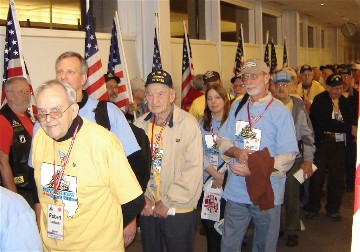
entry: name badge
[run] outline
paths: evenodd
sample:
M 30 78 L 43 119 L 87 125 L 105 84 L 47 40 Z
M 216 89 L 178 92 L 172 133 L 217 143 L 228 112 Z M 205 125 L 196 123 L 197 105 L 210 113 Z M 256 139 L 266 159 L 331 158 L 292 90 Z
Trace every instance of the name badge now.
M 48 238 L 51 238 L 57 240 L 63 240 L 64 238 L 64 230 L 63 223 L 64 225 L 63 214 L 63 206 L 56 205 L 52 204 L 48 204 L 47 225 L 47 234 Z
M 214 139 L 213 139 L 212 135 L 205 135 L 204 139 L 205 139 L 206 146 L 208 149 L 213 148 L 214 144 L 214 140 L 216 141 L 217 135 L 214 135 Z
M 219 158 L 217 154 L 211 154 L 210 157 L 210 162 L 213 167 L 215 167 L 215 170 L 218 166 L 218 162 Z
M 340 142 L 345 141 L 345 134 L 343 133 L 335 133 L 335 138 L 336 142 Z
M 235 137 L 238 139 L 242 139 L 244 146 L 243 148 L 245 149 L 257 151 L 260 149 L 261 138 L 261 134 L 262 134 L 261 130 L 256 128 L 252 128 L 250 131 L 249 123 L 244 121 L 237 121 L 236 126 Z

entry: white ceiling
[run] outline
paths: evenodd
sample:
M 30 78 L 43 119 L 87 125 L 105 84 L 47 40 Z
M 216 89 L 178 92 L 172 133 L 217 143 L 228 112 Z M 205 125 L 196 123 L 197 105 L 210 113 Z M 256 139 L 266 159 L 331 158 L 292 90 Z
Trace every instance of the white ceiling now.
M 288 10 L 297 10 L 301 16 L 308 16 L 309 21 L 317 24 L 321 24 L 325 26 L 341 26 L 348 22 L 353 23 L 360 27 L 360 0 L 262 0 L 263 6 L 270 8 L 274 10 L 279 10 L 283 11 Z M 322 7 L 321 4 L 325 4 Z

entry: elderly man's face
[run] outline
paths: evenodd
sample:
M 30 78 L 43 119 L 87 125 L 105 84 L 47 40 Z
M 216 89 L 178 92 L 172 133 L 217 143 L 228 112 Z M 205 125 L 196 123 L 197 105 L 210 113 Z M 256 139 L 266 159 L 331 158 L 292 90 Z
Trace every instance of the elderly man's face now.
M 339 86 L 332 87 L 328 85 L 326 85 L 326 89 L 328 92 L 331 99 L 339 99 L 342 94 L 343 90 L 343 85 L 339 85 Z
M 56 74 L 56 79 L 59 81 L 69 84 L 74 89 L 77 94 L 82 91 L 83 84 L 84 86 L 85 84 L 87 79 L 87 75 L 81 73 L 81 64 L 79 59 L 75 57 L 67 57 L 69 58 L 64 58 L 58 62 L 59 63 L 55 66 Z
M 149 110 L 156 115 L 158 115 L 167 114 L 171 109 L 171 104 L 174 102 L 175 98 L 175 91 L 165 85 L 161 84 L 151 84 L 147 86 L 146 91 L 146 99 L 148 106 Z
M 275 84 L 275 97 L 282 101 L 284 101 L 289 98 L 291 86 L 291 83 L 282 82 L 278 82 L 276 83 Z
M 36 98 L 38 114 L 43 115 L 47 115 L 45 120 L 40 122 L 40 124 L 43 129 L 48 136 L 56 140 L 57 140 L 65 136 L 72 123 L 78 112 L 78 104 L 70 104 L 66 96 L 66 94 L 63 88 L 59 86 L 52 86 L 42 91 L 38 94 Z M 59 118 L 53 118 L 51 112 L 57 113 L 61 112 Z
M 304 71 L 304 72 L 300 74 L 300 77 L 303 85 L 306 86 L 310 86 L 312 84 L 313 76 L 313 71 Z
M 20 111 L 21 111 L 25 112 L 29 106 L 30 104 L 30 97 L 31 95 L 30 86 L 28 82 L 24 80 L 18 80 L 14 82 L 10 85 L 10 86 L 6 88 L 6 97 L 10 106 L 14 106 Z
M 251 96 L 256 99 L 259 99 L 265 97 L 268 87 L 267 83 L 268 84 L 270 77 L 268 73 L 262 73 L 258 74 L 243 74 L 243 79 L 242 77 L 243 82 L 245 85 L 245 89 L 247 93 Z
M 108 92 L 109 101 L 114 102 L 116 102 L 118 95 L 118 86 L 117 82 L 113 79 L 111 79 L 106 82 L 107 93 Z
M 341 74 L 343 81 L 343 90 L 344 92 L 348 92 L 351 85 L 351 83 L 353 79 L 351 75 L 347 74 Z

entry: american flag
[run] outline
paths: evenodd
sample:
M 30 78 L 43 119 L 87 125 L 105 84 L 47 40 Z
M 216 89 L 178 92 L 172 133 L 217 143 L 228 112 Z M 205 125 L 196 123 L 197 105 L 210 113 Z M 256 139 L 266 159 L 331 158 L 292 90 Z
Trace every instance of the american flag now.
M 33 91 L 30 80 L 29 75 L 24 59 L 22 52 L 22 48 L 20 28 L 14 0 L 9 0 L 9 8 L 8 15 L 6 23 L 6 32 L 4 54 L 4 62 L 3 85 L 7 79 L 12 77 L 21 76 L 27 78 L 30 84 L 31 94 L 31 106 L 30 113 L 33 117 L 33 112 L 36 109 Z M 1 107 L 6 103 L 5 94 L 4 88 L 2 88 L 1 103 Z
M 183 50 L 182 65 L 182 78 L 181 99 L 181 108 L 185 110 L 187 110 L 189 106 L 190 106 L 192 101 L 191 97 L 191 93 L 195 91 L 193 89 L 192 86 L 192 80 L 194 77 L 194 73 L 193 75 L 194 70 L 192 62 L 192 55 L 189 37 L 188 36 L 185 24 L 185 22 L 183 22 L 184 28 Z
M 242 23 L 240 26 L 240 31 L 239 36 L 237 49 L 236 54 L 235 61 L 233 69 L 233 76 L 237 76 L 240 72 L 241 71 L 241 67 L 243 66 L 245 61 L 244 58 L 244 41 L 243 36 Z
M 277 59 L 275 47 L 272 39 L 271 42 L 271 60 L 270 73 L 274 73 L 277 66 Z
M 121 36 L 121 32 L 118 20 L 117 15 L 114 16 L 113 23 L 110 48 L 108 68 L 108 74 L 119 77 L 121 81 L 118 85 L 118 96 L 116 101 L 116 105 L 125 112 L 125 106 L 128 106 L 130 102 L 130 93 L 129 84 L 127 76 L 124 65 L 125 64 L 124 55 L 121 57 L 119 47 L 122 48 L 121 43 L 122 43 Z M 123 59 L 123 64 L 121 58 Z
M 265 62 L 267 66 L 271 66 L 269 64 L 269 48 L 268 41 L 265 47 L 264 59 L 264 63 Z
M 287 51 L 286 42 L 286 36 L 284 39 L 283 54 L 283 68 L 284 68 L 289 66 L 288 61 Z
M 98 47 L 97 41 L 94 29 L 91 22 L 91 17 L 89 9 L 89 3 L 87 0 L 87 7 L 86 5 L 87 10 L 86 15 L 86 26 L 85 49 L 85 59 L 88 65 L 88 77 L 87 82 L 85 86 L 85 90 L 93 99 L 100 100 L 108 100 L 108 98 L 105 81 L 104 74 L 100 57 Z
M 161 60 L 159 47 L 157 35 L 157 30 L 155 27 L 154 44 L 153 62 L 152 69 L 152 71 L 161 70 L 162 70 L 162 65 Z

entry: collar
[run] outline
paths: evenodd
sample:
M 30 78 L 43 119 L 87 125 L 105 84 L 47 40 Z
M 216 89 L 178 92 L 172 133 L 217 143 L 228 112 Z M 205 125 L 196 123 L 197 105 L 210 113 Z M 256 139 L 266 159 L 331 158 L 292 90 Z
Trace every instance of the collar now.
M 83 90 L 82 93 L 83 93 L 83 97 L 81 101 L 79 103 L 78 101 L 79 109 L 79 110 L 83 108 L 86 104 L 88 100 L 89 97 L 87 93 Z
M 57 142 L 60 142 L 65 141 L 71 138 L 73 135 L 78 124 L 79 126 L 78 131 L 79 131 L 83 124 L 83 119 L 78 115 L 73 121 L 67 133 L 61 138 L 57 140 L 53 139 Z
M 174 117 L 174 106 L 173 106 L 169 116 L 170 117 L 168 122 L 168 126 L 171 128 L 173 127 Z M 143 119 L 146 121 L 150 121 L 148 120 L 152 121 L 154 118 L 154 114 L 152 112 L 148 112 L 150 113 Z
M 255 102 L 252 102 L 250 98 L 249 100 L 250 104 L 254 106 L 258 106 L 266 104 L 273 98 L 270 92 L 268 90 L 266 96 L 262 98 Z

